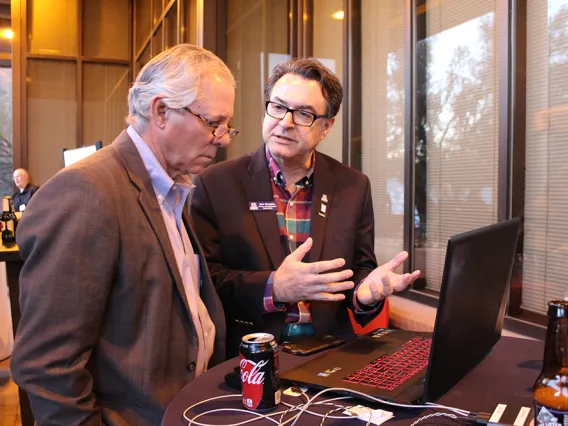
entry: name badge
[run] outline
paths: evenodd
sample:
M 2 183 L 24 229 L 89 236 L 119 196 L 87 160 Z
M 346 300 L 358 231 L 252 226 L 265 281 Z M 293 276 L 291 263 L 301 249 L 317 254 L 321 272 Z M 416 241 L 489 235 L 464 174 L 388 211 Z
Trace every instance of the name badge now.
M 252 211 L 277 211 L 277 206 L 276 202 L 249 202 L 249 210 Z

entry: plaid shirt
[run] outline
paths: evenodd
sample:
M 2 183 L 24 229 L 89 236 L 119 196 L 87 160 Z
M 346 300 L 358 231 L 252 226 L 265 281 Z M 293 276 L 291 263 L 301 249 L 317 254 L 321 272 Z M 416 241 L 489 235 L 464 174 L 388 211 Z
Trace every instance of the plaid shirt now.
M 311 221 L 311 210 L 313 190 L 313 184 L 315 161 L 315 151 L 312 155 L 310 168 L 305 177 L 296 182 L 296 188 L 294 193 L 290 194 L 286 187 L 286 182 L 283 174 L 266 147 L 266 157 L 270 174 L 273 198 L 277 206 L 277 219 L 283 253 L 286 257 L 310 237 Z M 310 303 L 304 301 L 289 304 L 275 303 L 273 297 L 273 287 L 274 271 L 269 277 L 265 291 L 263 302 L 264 313 L 270 313 L 282 311 L 287 311 L 285 322 L 289 324 L 311 323 Z M 356 296 L 356 290 L 362 281 L 356 285 L 353 295 L 354 314 L 373 314 L 382 307 L 382 302 L 369 306 L 360 305 Z M 308 253 L 304 259 L 306 262 L 310 262 Z
M 286 187 L 286 182 L 282 172 L 266 147 L 266 155 L 271 181 L 273 198 L 277 206 L 277 220 L 283 253 L 286 256 L 307 240 L 310 235 L 310 221 L 313 187 L 313 174 L 316 155 L 312 154 L 311 166 L 306 175 L 295 184 L 295 192 L 291 195 Z M 312 323 L 309 308 L 309 302 L 302 302 L 287 304 L 276 304 L 273 299 L 273 272 L 270 276 L 267 284 L 264 297 L 264 313 L 287 311 L 285 323 Z

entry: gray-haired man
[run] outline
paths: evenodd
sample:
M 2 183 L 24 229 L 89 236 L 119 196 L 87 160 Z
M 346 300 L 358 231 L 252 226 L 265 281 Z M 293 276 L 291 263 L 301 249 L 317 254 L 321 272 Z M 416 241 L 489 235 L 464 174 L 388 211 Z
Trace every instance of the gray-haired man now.
M 84 425 L 142 425 L 159 424 L 167 404 L 186 383 L 224 358 L 225 324 L 223 311 L 207 270 L 200 247 L 189 224 L 184 206 L 192 185 L 187 174 L 200 172 L 210 163 L 219 146 L 226 146 L 238 132 L 227 125 L 233 114 L 235 81 L 227 67 L 212 53 L 192 45 L 179 45 L 153 58 L 141 71 L 129 92 L 129 127 L 109 146 L 58 173 L 37 192 L 19 226 L 17 240 L 25 261 L 20 278 L 22 313 L 11 364 L 14 381 L 29 394 L 34 416 L 39 424 Z

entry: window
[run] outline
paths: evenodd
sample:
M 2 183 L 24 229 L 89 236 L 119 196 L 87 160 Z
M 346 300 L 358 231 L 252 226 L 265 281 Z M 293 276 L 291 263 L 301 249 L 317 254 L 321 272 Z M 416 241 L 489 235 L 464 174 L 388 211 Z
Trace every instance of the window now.
M 363 0 L 361 4 L 361 14 L 362 106 L 362 170 L 369 178 L 371 183 L 375 221 L 375 248 L 378 264 L 385 263 L 403 249 L 404 199 L 404 126 L 405 122 L 404 111 L 405 94 L 404 89 L 404 2 L 397 0 Z
M 28 168 L 36 184 L 42 184 L 62 168 L 61 149 L 93 144 L 95 140 L 102 140 L 106 144 L 110 143 L 124 127 L 123 120 L 127 113 L 126 98 L 129 82 L 131 13 L 129 0 L 29 0 L 11 3 L 15 33 L 27 35 L 13 39 L 14 57 L 14 102 L 23 106 L 13 110 L 14 134 L 14 166 Z
M 522 213 L 524 224 L 514 268 L 508 314 L 539 323 L 550 299 L 563 298 L 568 289 L 564 267 L 568 260 L 568 79 L 568 0 L 478 0 L 470 3 L 462 0 L 418 0 L 406 3 L 398 0 L 308 1 L 260 0 L 244 13 L 241 0 L 228 0 L 227 27 L 228 62 L 239 80 L 235 119 L 250 135 L 229 147 L 231 157 L 253 150 L 261 143 L 262 87 L 271 70 L 264 53 L 282 55 L 278 60 L 287 60 L 290 46 L 305 46 L 291 51 L 333 61 L 350 97 L 341 107 L 346 110 L 345 130 L 332 143 L 330 155 L 347 157 L 352 165 L 360 167 L 371 181 L 375 219 L 375 250 L 378 262 L 383 263 L 405 247 L 414 248 L 411 269 L 420 269 L 424 272 L 415 290 L 435 296 L 440 289 L 448 237 Z M 413 170 L 406 169 L 407 147 L 412 146 Z M 331 17 L 345 7 L 343 25 Z M 406 24 L 410 12 L 404 8 L 414 7 L 412 28 Z M 304 29 L 297 25 L 300 15 L 307 24 Z M 290 17 L 286 41 L 286 16 Z M 412 79 L 413 91 L 405 87 Z M 411 171 L 415 178 L 408 184 Z M 325 153 L 327 141 L 320 147 Z
M 319 60 L 336 74 L 340 81 L 343 81 L 343 49 L 337 49 L 342 45 L 343 37 L 343 22 L 344 16 L 343 12 L 344 0 L 313 0 L 313 47 L 312 56 Z M 342 129 L 343 131 L 342 108 L 335 118 L 333 127 L 324 140 L 318 147 L 319 151 L 328 155 L 341 162 L 343 154 Z
M 13 192 L 12 171 L 13 171 L 12 162 L 13 149 L 12 138 L 12 68 L 0 67 L 0 198 L 7 195 L 12 196 Z
M 38 59 L 28 59 L 27 72 L 27 112 L 28 156 L 28 169 L 33 175 L 36 182 L 43 183 L 56 173 L 62 168 L 61 152 L 63 148 L 73 147 L 77 140 L 77 110 L 76 81 L 77 71 L 75 62 Z
M 497 26 L 499 12 L 496 0 L 480 0 L 475 2 L 426 0 L 417 11 L 416 81 L 416 124 L 415 249 L 416 254 L 414 268 L 422 270 L 422 278 L 428 290 L 440 291 L 447 241 L 452 235 L 497 222 L 498 131 Z
M 568 0 L 549 0 L 545 1 L 528 1 L 526 13 L 526 113 L 525 122 L 526 166 L 524 204 L 524 223 L 522 261 L 522 280 L 521 309 L 545 315 L 548 301 L 563 298 L 568 290 L 566 267 L 568 254 L 568 79 Z
M 257 149 L 263 144 L 262 135 L 262 122 L 265 110 L 264 97 L 264 86 L 274 67 L 279 63 L 287 61 L 290 57 L 288 53 L 288 6 L 286 1 L 278 0 L 261 0 L 253 2 L 246 0 L 228 0 L 227 5 L 227 55 L 226 62 L 237 80 L 238 88 L 236 93 L 235 112 L 231 125 L 240 130 L 238 142 L 232 143 L 227 147 L 227 158 L 234 158 Z

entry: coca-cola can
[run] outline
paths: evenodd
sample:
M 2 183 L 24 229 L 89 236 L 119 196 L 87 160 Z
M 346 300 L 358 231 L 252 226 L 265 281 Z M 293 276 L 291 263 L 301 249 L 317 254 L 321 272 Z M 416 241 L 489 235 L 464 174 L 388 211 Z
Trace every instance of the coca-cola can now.
M 281 397 L 279 367 L 278 346 L 273 335 L 265 333 L 256 333 L 243 336 L 240 346 L 240 371 L 242 387 L 242 402 L 244 407 L 249 410 L 260 412 L 268 411 L 273 409 L 280 403 Z

